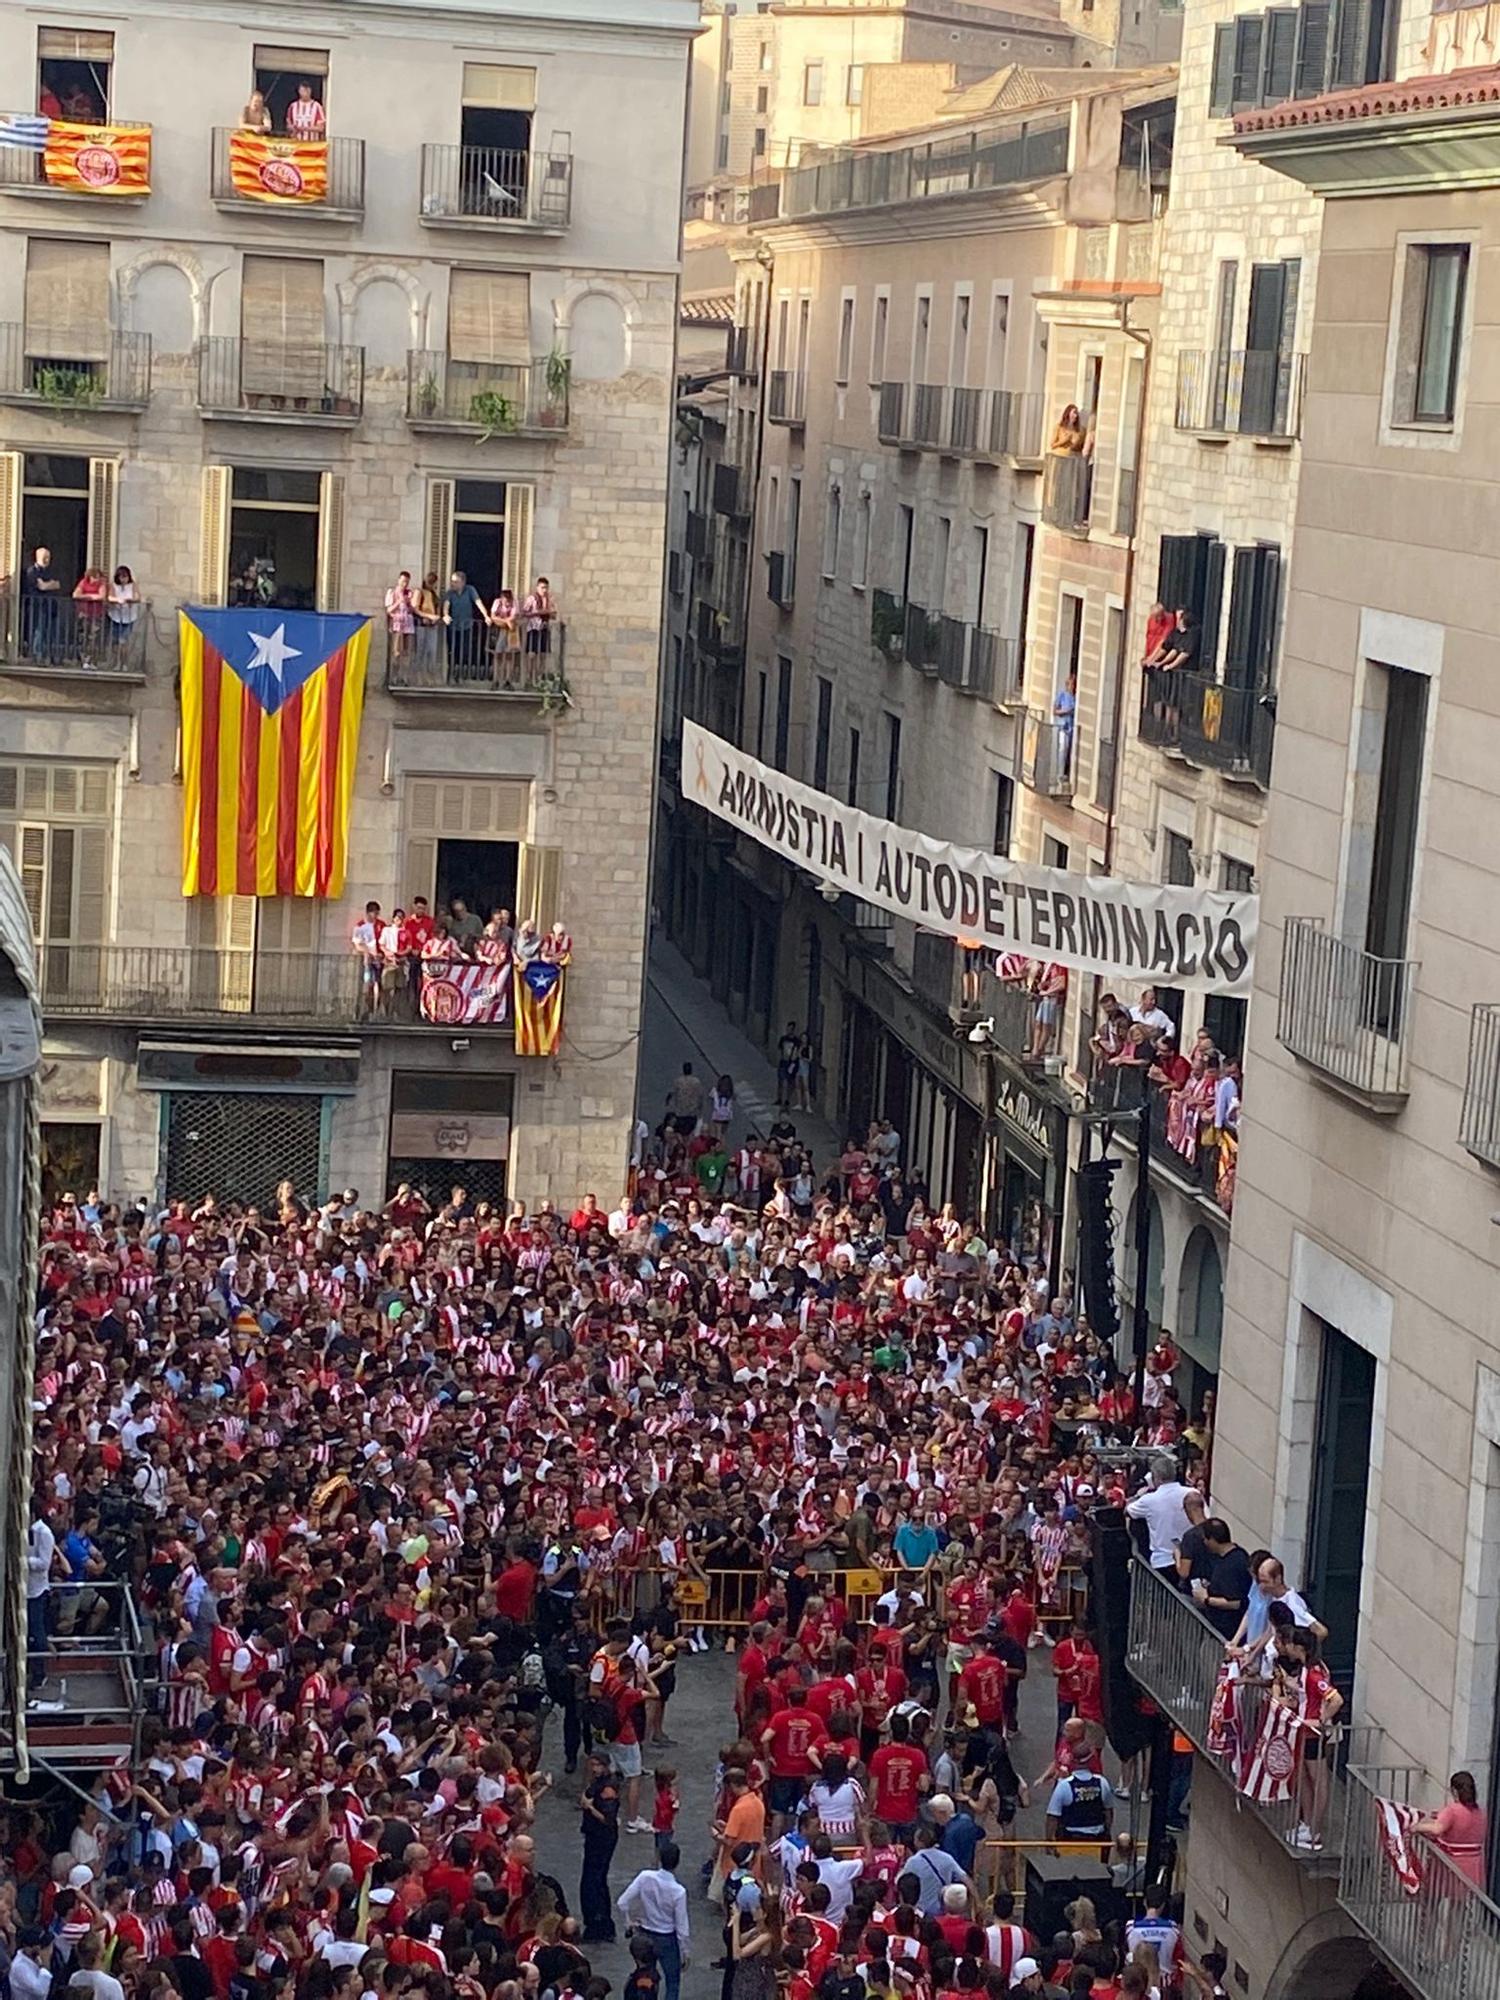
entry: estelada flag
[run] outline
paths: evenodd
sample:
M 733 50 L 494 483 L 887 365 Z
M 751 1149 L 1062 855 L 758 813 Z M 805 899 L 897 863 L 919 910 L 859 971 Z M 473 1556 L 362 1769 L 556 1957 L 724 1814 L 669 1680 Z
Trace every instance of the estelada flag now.
M 338 897 L 345 881 L 351 803 L 370 634 L 369 620 L 361 616 L 262 609 L 188 608 L 179 613 L 183 780 L 183 894 Z
M 556 963 L 534 958 L 521 969 L 515 985 L 515 1046 L 518 1055 L 551 1056 L 557 1048 L 562 1027 L 563 968 Z
M 142 196 L 150 193 L 151 127 L 132 125 L 96 125 L 53 119 L 48 126 L 44 154 L 44 172 L 51 186 L 94 195 Z
M 236 193 L 247 199 L 272 203 L 308 203 L 326 200 L 328 181 L 328 142 L 278 138 L 246 130 L 233 130 L 229 140 L 230 176 Z

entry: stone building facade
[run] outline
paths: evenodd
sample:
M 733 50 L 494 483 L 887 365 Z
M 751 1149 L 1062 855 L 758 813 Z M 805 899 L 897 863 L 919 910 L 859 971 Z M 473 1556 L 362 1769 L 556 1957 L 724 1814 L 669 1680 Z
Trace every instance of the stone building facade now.
M 642 981 L 688 47 L 698 13 L 684 0 L 490 17 L 450 8 L 396 9 L 359 27 L 267 6 L 242 28 L 162 2 L 108 34 L 7 18 L 0 39 L 18 94 L 84 85 L 110 118 L 151 127 L 151 193 L 133 202 L 48 187 L 31 156 L 7 154 L 0 201 L 0 572 L 13 579 L 46 540 L 67 593 L 85 564 L 128 564 L 149 607 L 124 651 L 101 662 L 79 644 L 35 645 L 15 586 L 5 600 L 0 668 L 0 830 L 21 864 L 39 933 L 49 1032 L 48 1130 L 56 1172 L 131 1193 L 234 1191 L 241 1171 L 258 1193 L 276 1147 L 299 1177 L 382 1193 L 390 1166 L 535 1199 L 619 1186 L 628 1154 Z M 275 561 L 277 602 L 374 618 L 344 896 L 336 903 L 181 896 L 176 606 L 221 602 L 249 557 Z M 518 1061 L 509 1029 L 440 1030 L 356 1021 L 348 999 L 350 924 L 368 898 L 390 908 L 422 892 L 563 918 L 576 941 L 558 1057 Z M 549 671 L 524 685 L 388 669 L 383 596 L 399 571 L 469 571 L 482 593 L 551 578 L 561 617 Z M 326 107 L 331 179 L 324 202 L 272 207 L 238 195 L 223 149 L 253 86 L 275 95 L 305 75 Z M 214 1142 L 187 1046 L 211 1050 L 225 1132 Z

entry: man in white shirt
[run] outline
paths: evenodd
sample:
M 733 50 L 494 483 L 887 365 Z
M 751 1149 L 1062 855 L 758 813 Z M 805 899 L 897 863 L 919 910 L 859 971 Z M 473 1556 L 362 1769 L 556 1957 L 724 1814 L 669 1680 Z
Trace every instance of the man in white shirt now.
M 1129 1518 L 1143 1521 L 1147 1524 L 1150 1566 L 1155 1570 L 1171 1572 L 1174 1568 L 1176 1544 L 1193 1524 L 1204 1519 L 1205 1511 L 1202 1495 L 1182 1485 L 1175 1460 L 1164 1456 L 1152 1462 L 1149 1486 L 1127 1503 L 1126 1512 Z
M 628 1927 L 640 1929 L 654 1945 L 664 1978 L 664 2000 L 680 2000 L 681 1975 L 689 1960 L 689 1921 L 686 1891 L 673 1874 L 681 1856 L 675 1842 L 667 1840 L 660 1846 L 657 1868 L 641 1870 L 616 1901 Z
M 12 2000 L 48 2000 L 52 1983 L 52 1939 L 40 1925 L 22 1927 L 18 1939 L 18 1949 L 10 1968 L 9 1977 Z
M 56 1549 L 56 1540 L 41 1502 L 34 1499 L 28 1541 L 26 1581 L 27 1617 L 27 1687 L 34 1691 L 45 1678 L 49 1647 L 48 1636 L 48 1602 Z
M 1172 1017 L 1160 1007 L 1155 987 L 1142 987 L 1139 1003 L 1130 1010 L 1132 1020 L 1148 1026 L 1157 1034 L 1176 1030 Z
M 854 1885 L 866 1867 L 863 1854 L 853 1859 L 842 1860 L 832 1855 L 832 1840 L 825 1834 L 819 1834 L 813 1841 L 812 1853 L 818 1872 L 819 1880 L 829 1889 L 828 1919 L 839 1924 L 852 1904 Z

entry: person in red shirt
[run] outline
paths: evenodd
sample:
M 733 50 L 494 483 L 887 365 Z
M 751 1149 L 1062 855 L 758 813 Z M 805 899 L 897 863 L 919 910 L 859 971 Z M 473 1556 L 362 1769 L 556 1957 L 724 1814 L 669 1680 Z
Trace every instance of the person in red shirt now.
M 861 1754 L 867 1764 L 876 1750 L 886 1719 L 906 1695 L 909 1683 L 907 1674 L 899 1663 L 888 1655 L 883 1659 L 877 1658 L 857 1671 L 855 1678 L 859 1698 L 861 1721 Z
M 787 1705 L 774 1713 L 760 1740 L 769 1758 L 771 1776 L 766 1797 L 771 1814 L 773 1838 L 794 1814 L 805 1787 L 819 1768 L 821 1747 L 827 1740 L 827 1730 L 821 1718 L 807 1706 L 806 1691 L 795 1687 L 788 1692 Z
M 770 1627 L 762 1620 L 751 1624 L 747 1643 L 739 1655 L 738 1664 L 735 1710 L 741 1729 L 745 1729 L 757 1707 L 762 1706 L 760 1691 L 770 1675 L 770 1663 L 765 1648 L 770 1635 Z
M 1036 1625 L 1036 1616 L 1034 1608 L 1019 1585 L 1014 1585 L 999 1613 L 1000 1623 L 1011 1638 L 1023 1649 L 1028 1647 Z
M 988 1636 L 983 1639 L 976 1655 L 964 1668 L 960 1676 L 960 1688 L 965 1699 L 974 1709 L 979 1731 L 971 1744 L 969 1756 L 974 1764 L 982 1762 L 987 1754 L 987 1746 L 982 1742 L 983 1732 L 999 1732 L 1004 1728 L 1008 1677 L 1005 1664 L 996 1651 L 994 1639 Z
M 461 1910 L 473 1895 L 475 1874 L 471 1843 L 465 1835 L 459 1834 L 454 1837 L 446 1859 L 435 1863 L 427 1869 L 422 1881 L 429 1897 L 447 1896 L 453 1911 Z
M 243 1920 L 243 1907 L 236 1903 L 221 1910 L 217 1917 L 217 1931 L 200 1944 L 199 1952 L 212 1979 L 216 2000 L 228 2000 L 231 1979 L 238 1968 L 238 1949 L 240 1928 Z
M 524 1558 L 513 1546 L 507 1563 L 495 1579 L 494 1594 L 496 1615 L 513 1619 L 518 1624 L 529 1625 L 532 1620 L 538 1572 L 536 1566 Z
M 1056 1679 L 1057 1727 L 1060 1734 L 1068 1719 L 1076 1713 L 1079 1688 L 1079 1666 L 1081 1649 L 1088 1645 L 1088 1630 L 1082 1619 L 1074 1618 L 1069 1633 L 1053 1648 L 1052 1663 Z
M 909 1846 L 913 1837 L 922 1794 L 931 1782 L 925 1753 L 910 1740 L 910 1723 L 904 1714 L 892 1714 L 889 1723 L 890 1741 L 875 1751 L 868 1761 L 871 1814 L 887 1824 L 895 1841 Z
M 807 1689 L 807 1705 L 827 1724 L 836 1709 L 845 1709 L 853 1706 L 856 1689 L 855 1650 L 848 1642 L 839 1641 L 835 1650 L 832 1669 Z

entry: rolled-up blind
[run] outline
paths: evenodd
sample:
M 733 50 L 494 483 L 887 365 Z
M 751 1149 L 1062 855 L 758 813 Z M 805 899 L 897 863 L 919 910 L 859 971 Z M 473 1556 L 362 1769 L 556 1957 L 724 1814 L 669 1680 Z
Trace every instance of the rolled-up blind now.
M 114 36 L 112 32 L 71 28 L 41 27 L 38 31 L 38 57 L 42 60 L 66 60 L 88 62 L 112 62 L 114 54 Z
M 454 269 L 450 274 L 449 303 L 449 355 L 452 360 L 523 365 L 530 361 L 530 319 L 529 276 L 523 273 Z
M 108 354 L 109 302 L 109 245 L 100 243 L 33 238 L 28 241 L 25 294 L 25 347 L 29 357 L 103 361 Z
M 325 386 L 324 337 L 324 270 L 322 260 L 245 255 L 242 268 L 242 386 L 246 393 L 308 399 L 321 396 Z
M 278 45 L 255 45 L 253 67 L 258 72 L 272 71 L 289 73 L 309 78 L 326 76 L 329 71 L 329 51 Z
M 499 65 L 464 63 L 462 75 L 462 102 L 463 106 L 520 111 L 534 110 L 536 95 L 536 72 L 534 68 Z

